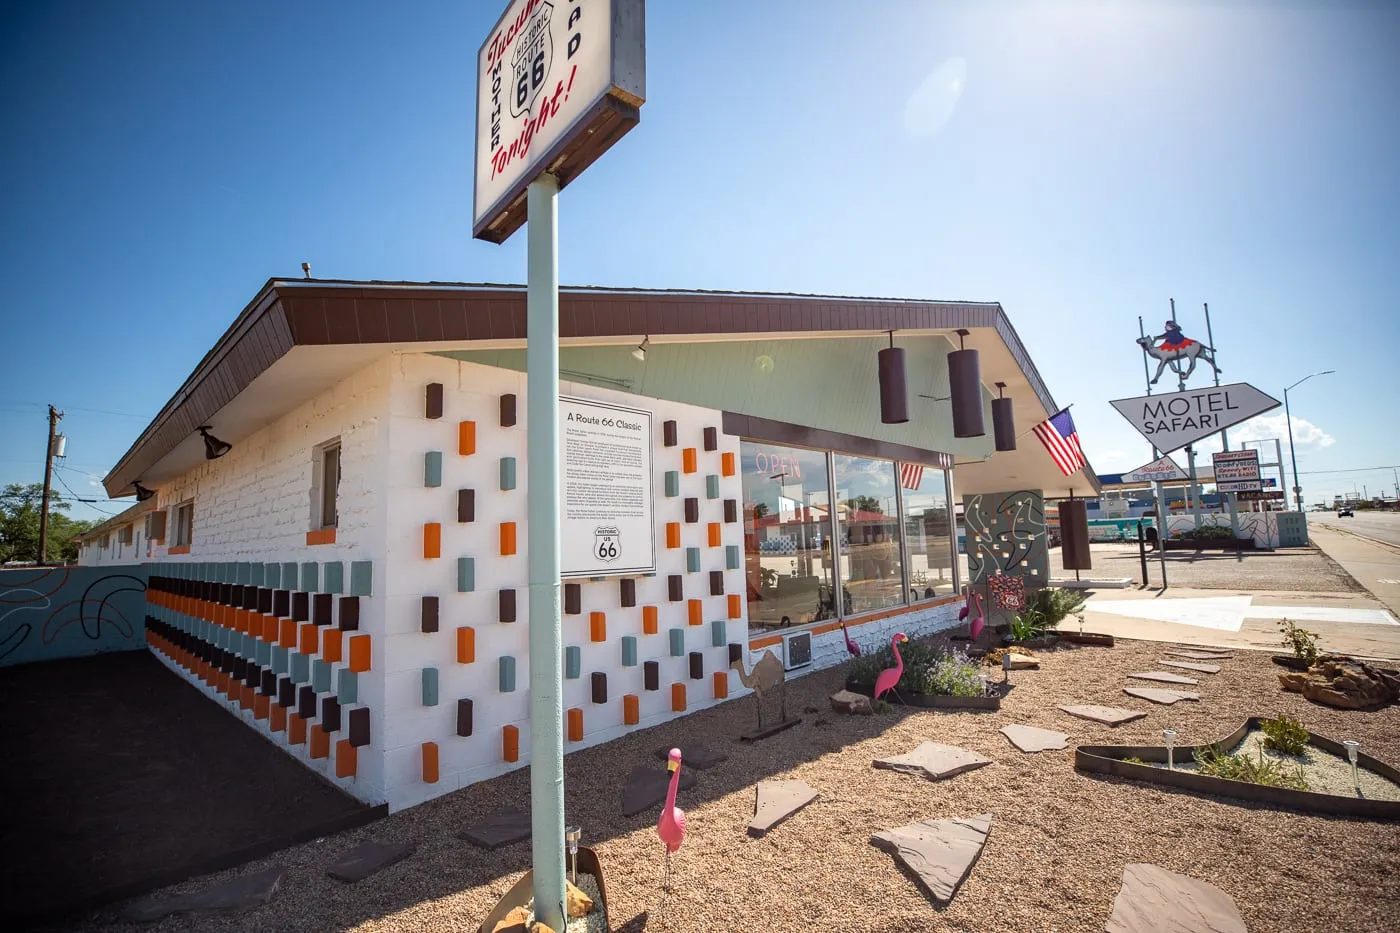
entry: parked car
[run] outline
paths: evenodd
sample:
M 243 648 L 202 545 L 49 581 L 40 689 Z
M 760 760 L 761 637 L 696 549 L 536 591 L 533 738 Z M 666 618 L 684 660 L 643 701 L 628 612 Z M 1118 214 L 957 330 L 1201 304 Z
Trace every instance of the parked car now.
M 1354 517 L 1353 509 L 1347 508 L 1343 508 L 1338 510 L 1337 517 Z

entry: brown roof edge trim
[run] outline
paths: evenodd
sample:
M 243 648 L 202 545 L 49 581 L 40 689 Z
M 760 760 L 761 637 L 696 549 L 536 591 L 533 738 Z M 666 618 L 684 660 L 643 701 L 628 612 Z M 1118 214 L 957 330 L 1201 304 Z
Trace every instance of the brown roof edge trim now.
M 724 433 L 743 438 L 885 459 L 919 463 L 941 469 L 952 469 L 954 461 L 953 455 L 943 452 L 856 436 L 828 430 L 726 411 L 721 414 Z

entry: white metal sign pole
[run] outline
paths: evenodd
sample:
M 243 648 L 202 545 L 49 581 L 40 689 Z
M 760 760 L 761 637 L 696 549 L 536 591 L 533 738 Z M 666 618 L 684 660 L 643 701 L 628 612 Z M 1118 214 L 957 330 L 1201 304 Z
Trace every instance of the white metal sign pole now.
M 559 432 L 559 404 L 557 179 L 544 173 L 527 186 L 527 400 L 530 723 L 530 774 L 534 907 L 536 920 L 559 932 L 565 929 L 564 790 L 563 757 L 562 658 Z

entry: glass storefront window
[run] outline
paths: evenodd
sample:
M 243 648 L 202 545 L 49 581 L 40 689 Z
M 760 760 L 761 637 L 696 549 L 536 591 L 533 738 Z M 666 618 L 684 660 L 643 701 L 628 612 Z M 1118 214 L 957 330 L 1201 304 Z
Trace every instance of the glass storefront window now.
M 747 441 L 741 444 L 746 586 L 750 632 L 775 630 L 835 617 L 833 586 L 832 535 L 826 453 L 818 451 Z
M 906 601 L 901 558 L 895 464 L 891 462 L 836 454 L 834 458 L 840 550 L 840 577 L 846 614 L 855 614 L 903 605 Z
M 954 593 L 952 566 L 953 556 L 945 471 L 902 463 L 900 469 L 903 482 L 904 518 L 911 596 L 920 600 L 945 596 Z

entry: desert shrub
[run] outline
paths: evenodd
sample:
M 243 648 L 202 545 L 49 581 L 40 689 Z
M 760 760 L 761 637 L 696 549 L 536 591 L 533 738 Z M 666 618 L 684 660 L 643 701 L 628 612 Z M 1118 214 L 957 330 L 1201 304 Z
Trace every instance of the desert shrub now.
M 1086 596 L 1080 591 L 1056 587 L 1047 587 L 1039 590 L 1031 601 L 1030 607 L 1038 611 L 1042 617 L 1045 629 L 1055 628 L 1063 619 L 1080 611 L 1086 602 Z
M 1295 657 L 1311 665 L 1316 662 L 1319 655 L 1316 640 L 1316 634 L 1301 628 L 1291 621 L 1284 618 L 1279 624 L 1282 634 L 1282 644 L 1292 650 Z
M 1309 732 L 1300 721 L 1281 715 L 1273 719 L 1262 720 L 1261 727 L 1265 735 L 1264 745 L 1285 754 L 1298 755 L 1304 751 L 1309 739 Z
M 959 651 L 940 650 L 930 644 L 910 641 L 899 649 L 904 662 L 904 671 L 896 688 L 899 692 L 961 696 L 983 696 L 985 688 L 980 677 L 978 664 Z M 882 671 L 896 666 L 891 647 L 886 646 L 877 651 L 851 660 L 846 667 L 847 677 L 859 685 L 872 686 Z
M 1231 539 L 1235 537 L 1230 528 L 1220 526 L 1204 525 L 1199 528 L 1189 529 L 1181 533 L 1179 537 L 1192 540 L 1220 540 Z
M 985 695 L 985 682 L 981 676 L 979 664 L 959 651 L 952 651 L 938 656 L 929 664 L 923 667 L 919 692 L 926 695 L 938 695 L 968 697 L 980 697 Z
M 1267 786 L 1304 790 L 1309 789 L 1299 764 L 1291 769 L 1283 762 L 1276 759 L 1265 759 L 1262 747 L 1254 758 L 1246 754 L 1225 754 L 1213 746 L 1207 746 L 1196 753 L 1195 758 L 1199 772 L 1206 775 Z
M 1048 627 L 1045 616 L 1040 610 L 1034 607 L 1029 607 L 1013 616 L 1010 624 L 1009 633 L 1012 641 L 1026 641 L 1039 637 L 1045 633 Z

